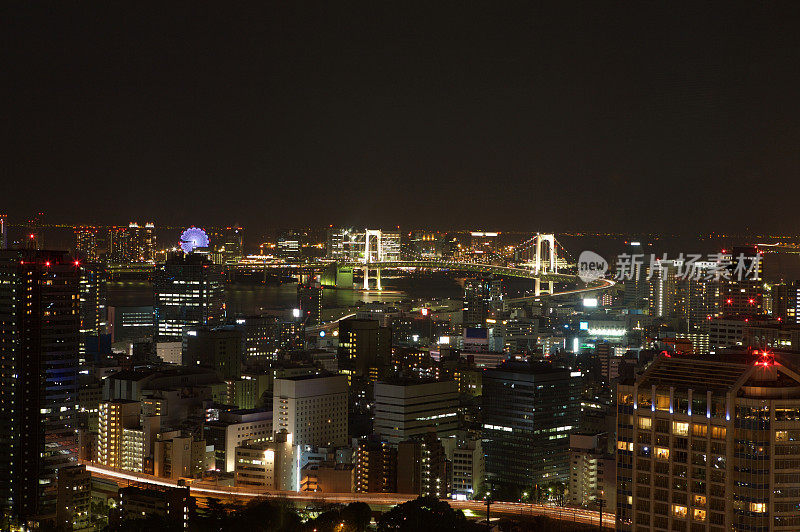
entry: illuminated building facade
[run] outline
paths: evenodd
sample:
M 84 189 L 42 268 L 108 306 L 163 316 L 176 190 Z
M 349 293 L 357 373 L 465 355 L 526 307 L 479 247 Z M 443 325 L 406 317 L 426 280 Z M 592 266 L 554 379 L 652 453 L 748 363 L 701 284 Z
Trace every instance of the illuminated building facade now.
M 57 493 L 56 479 L 58 468 L 71 464 L 77 453 L 77 360 L 79 337 L 78 302 L 78 272 L 73 259 L 64 252 L 24 250 L 0 251 L 0 383 L 0 504 L 10 516 L 25 518 L 46 514 L 55 514 Z
M 90 226 L 79 226 L 75 228 L 75 243 L 76 257 L 82 260 L 93 262 L 99 260 L 98 248 L 99 228 Z
M 171 256 L 164 264 L 159 264 L 156 269 L 154 282 L 155 300 L 155 326 L 156 342 L 172 341 L 181 341 L 185 329 L 190 327 L 223 325 L 225 315 L 224 280 L 220 266 L 212 264 L 207 258 L 199 254 L 179 254 Z
M 258 443 L 247 441 L 236 448 L 235 486 L 265 488 L 269 490 L 288 491 L 299 491 L 299 478 L 300 446 L 294 443 L 291 433 L 279 432 L 274 435 L 273 441 Z
M 106 304 L 106 276 L 105 269 L 99 263 L 88 263 L 78 262 L 79 280 L 79 317 L 80 321 L 79 328 L 80 335 L 79 354 L 79 364 L 85 364 L 90 355 L 95 355 L 99 349 L 100 334 L 105 334 L 107 321 Z
M 755 530 L 772 531 L 800 529 L 800 516 L 796 510 L 800 502 L 800 471 L 797 466 L 800 451 L 800 375 L 771 355 L 732 353 L 723 358 L 708 356 L 661 356 L 635 381 L 618 387 L 617 497 L 618 530 L 647 531 L 678 530 L 714 532 Z
M 109 262 L 114 264 L 151 263 L 155 261 L 156 241 L 154 224 L 149 222 L 141 226 L 135 222 L 131 222 L 128 227 L 115 227 L 110 230 Z
M 273 391 L 273 431 L 284 431 L 294 434 L 295 443 L 299 445 L 309 445 L 319 447 L 334 447 L 347 445 L 348 432 L 348 384 L 346 375 L 306 375 L 275 379 Z
M 111 467 L 122 468 L 124 450 L 123 437 L 126 429 L 138 428 L 140 423 L 141 403 L 138 401 L 118 399 L 120 400 L 104 401 L 99 404 L 99 426 L 97 456 L 98 463 Z
M 433 432 L 440 436 L 448 436 L 455 433 L 458 428 L 458 387 L 455 381 L 442 381 L 422 382 L 414 380 L 399 380 L 387 382 L 375 382 L 374 393 L 375 400 L 373 432 L 385 440 L 395 444 L 407 439 Z
M 569 369 L 554 367 L 546 363 L 509 362 L 483 372 L 483 431 L 487 479 L 491 483 L 511 485 L 525 488 L 553 481 L 567 482 L 569 470 L 568 456 L 570 431 L 577 425 L 579 410 L 579 390 Z

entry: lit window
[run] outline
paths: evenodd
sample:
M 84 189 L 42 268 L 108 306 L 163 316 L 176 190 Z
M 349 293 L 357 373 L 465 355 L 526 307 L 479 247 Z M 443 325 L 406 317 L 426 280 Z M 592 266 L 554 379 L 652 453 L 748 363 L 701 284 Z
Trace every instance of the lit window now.
M 670 452 L 668 448 L 656 447 L 655 450 L 655 455 L 657 459 L 665 460 L 669 460 L 669 452 Z
M 680 436 L 688 436 L 689 424 L 685 422 L 673 422 L 673 434 Z
M 702 509 L 694 509 L 693 512 L 693 519 L 696 521 L 705 521 L 706 519 L 706 510 Z
M 679 518 L 685 518 L 687 515 L 687 507 L 679 505 L 673 505 L 672 507 L 673 515 L 674 517 Z
M 706 504 L 706 497 L 702 495 L 695 495 L 694 498 L 694 505 L 697 506 L 705 506 Z
M 751 512 L 762 513 L 766 512 L 767 503 L 754 503 L 750 502 L 749 508 Z
M 788 431 L 783 430 L 779 430 L 775 432 L 775 440 L 781 442 L 788 441 Z
M 652 425 L 652 419 L 647 417 L 641 417 L 640 416 L 638 426 L 639 424 L 639 429 L 650 429 Z

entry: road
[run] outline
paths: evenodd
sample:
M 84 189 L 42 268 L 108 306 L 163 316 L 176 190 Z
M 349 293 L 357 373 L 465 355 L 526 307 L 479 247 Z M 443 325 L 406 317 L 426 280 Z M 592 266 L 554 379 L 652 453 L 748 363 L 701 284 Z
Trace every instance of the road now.
M 417 495 L 388 493 L 325 493 L 269 491 L 265 489 L 242 488 L 216 485 L 212 482 L 199 480 L 188 484 L 192 495 L 198 498 L 216 498 L 223 500 L 240 502 L 261 497 L 279 497 L 306 504 L 321 503 L 339 503 L 364 502 L 373 507 L 383 507 L 388 508 L 415 499 Z M 599 524 L 599 513 L 591 510 L 559 507 L 548 505 L 508 502 L 494 502 L 491 506 L 491 514 L 518 517 L 545 515 L 552 518 L 587 524 Z M 151 484 L 168 487 L 177 487 L 177 481 L 144 474 L 118 470 L 83 461 L 86 468 L 93 476 L 116 481 L 121 485 L 131 482 Z M 469 510 L 475 513 L 485 513 L 486 507 L 485 503 L 478 501 L 460 501 L 445 499 L 455 509 Z M 603 512 L 603 524 L 607 527 L 613 528 L 615 524 L 614 515 Z

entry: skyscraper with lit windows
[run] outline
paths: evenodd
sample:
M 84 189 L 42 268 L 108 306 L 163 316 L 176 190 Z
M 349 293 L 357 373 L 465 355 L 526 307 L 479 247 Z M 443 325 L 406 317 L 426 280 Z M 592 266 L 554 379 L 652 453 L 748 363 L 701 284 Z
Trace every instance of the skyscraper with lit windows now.
M 79 331 L 79 298 L 77 265 L 65 252 L 25 250 L 0 251 L 0 504 L 12 518 L 28 519 L 47 514 L 55 514 L 57 494 L 57 472 L 59 468 L 74 463 L 77 447 L 75 418 L 77 401 L 77 374 Z
M 800 450 L 800 375 L 792 367 L 795 361 L 768 354 L 742 352 L 716 356 L 660 356 L 638 380 L 619 385 L 617 424 L 617 530 L 644 531 L 678 530 L 702 532 L 799 530 L 800 472 L 797 467 Z
M 156 267 L 154 283 L 155 301 L 154 309 L 155 317 L 155 333 L 157 342 L 182 342 L 183 331 L 190 327 L 223 325 L 225 315 L 224 282 L 223 273 L 220 266 L 211 263 L 206 256 L 199 254 L 180 254 L 172 255 L 165 263 Z

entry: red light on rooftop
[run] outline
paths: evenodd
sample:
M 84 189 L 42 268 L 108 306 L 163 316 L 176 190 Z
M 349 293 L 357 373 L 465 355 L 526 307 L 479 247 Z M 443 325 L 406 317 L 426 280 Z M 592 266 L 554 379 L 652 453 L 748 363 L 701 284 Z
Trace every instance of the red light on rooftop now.
M 727 299 L 726 303 L 728 304 L 732 304 L 732 299 Z
M 74 260 L 74 264 L 76 267 L 80 265 L 80 263 L 77 259 L 75 262 Z
M 30 239 L 34 239 L 35 238 L 35 234 L 30 234 L 29 237 Z
M 50 261 L 46 261 L 45 264 L 46 267 L 50 267 L 51 265 Z

